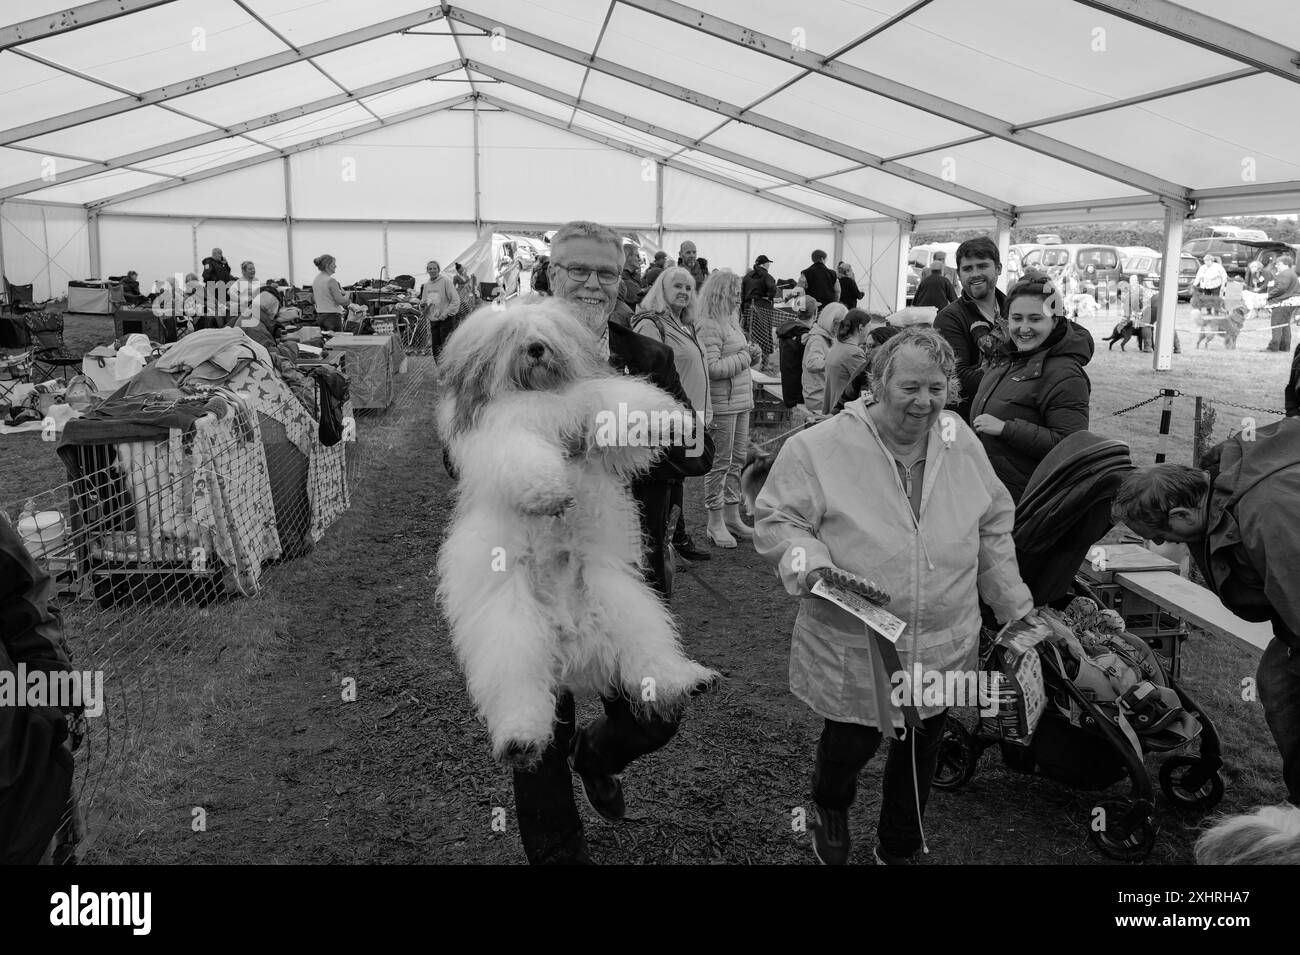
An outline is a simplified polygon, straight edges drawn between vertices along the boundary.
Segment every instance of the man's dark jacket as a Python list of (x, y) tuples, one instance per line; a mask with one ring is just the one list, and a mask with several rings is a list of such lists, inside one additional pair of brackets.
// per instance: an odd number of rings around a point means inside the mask
[(917, 307), (932, 306), (941, 310), (957, 299), (957, 295), (952, 285), (941, 271), (931, 271), (922, 278), (914, 294), (912, 305)]
[[(933, 326), (952, 347), (956, 360), (956, 373), (960, 383), (962, 400), (956, 411), (969, 425), (971, 405), (983, 375), (983, 356), (979, 344), (981, 339), (992, 331), (992, 326), (975, 303), (964, 290), (957, 299), (939, 312)], [(1004, 294), (995, 287), (994, 291), (1000, 316), (1005, 319), (1009, 305)]]
[(205, 283), (214, 281), (227, 282), (232, 281), (232, 274), (229, 262), (225, 259), (218, 260), (210, 256), (203, 259), (201, 263), (203, 267), (202, 279)]
[(1297, 346), (1294, 352), (1290, 375), (1284, 394), (1284, 405), (1286, 416), (1291, 417), (1300, 416), (1300, 345)]
[(1275, 637), (1300, 654), (1300, 592), (1295, 588), (1296, 569), (1300, 564), (1300, 419), (1286, 418), (1256, 429), (1250, 441), (1243, 432), (1208, 451), (1201, 466), (1210, 473), (1211, 488), (1206, 507), (1206, 538), (1188, 545), (1207, 582), (1226, 607), (1249, 622), (1271, 621)]
[(755, 266), (742, 279), (742, 309), (746, 307), (753, 301), (763, 301), (769, 304), (775, 299), (777, 284), (775, 278), (765, 269)]
[(800, 274), (805, 278), (807, 291), (818, 303), (821, 308), (836, 300), (835, 286), (838, 279), (837, 274), (822, 262), (814, 262)]

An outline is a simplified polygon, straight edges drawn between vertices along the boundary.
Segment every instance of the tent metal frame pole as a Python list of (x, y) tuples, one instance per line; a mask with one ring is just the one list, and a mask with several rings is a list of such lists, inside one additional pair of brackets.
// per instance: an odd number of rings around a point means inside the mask
[(0, 145), (5, 145), (117, 115), (146, 106), (158, 104), (170, 99), (264, 73), (272, 70), (387, 36), (405, 29), (442, 19), (444, 14), (439, 7), (430, 7), (415, 13), (385, 21), (289, 50), (256, 59), (249, 62), (114, 100), (0, 131)]
[(895, 301), (894, 306), (896, 311), (900, 311), (906, 307), (908, 260), (910, 249), (910, 237), (914, 232), (916, 225), (915, 221), (899, 220), (897, 224), (898, 236), (897, 247)]
[(1159, 311), (1155, 334), (1153, 368), (1158, 372), (1172, 370), (1172, 353), (1176, 328), (1176, 316), (1178, 280), (1185, 220), (1192, 210), (1187, 203), (1165, 203), (1164, 223), (1165, 229), (1159, 296)]
[(661, 163), (666, 166), (724, 186), (786, 206), (807, 215), (830, 222), (841, 222), (842, 218), (784, 197), (762, 194), (757, 187), (745, 185), (724, 176), (681, 163), (625, 142), (578, 127), (570, 128), (562, 121), (508, 101), (497, 99), (489, 94), (479, 94), (482, 100), (500, 109), (527, 117), (543, 124), (640, 157)]
[(132, 199), (144, 197), (184, 185), (275, 160), (301, 152), (353, 138), (383, 128), (387, 128), (451, 108), (469, 100), (473, 94), (466, 93), (453, 98), (400, 113), (381, 121), (375, 121), (269, 153), (215, 167), (182, 177), (179, 182), (169, 182), (147, 186), (86, 204), (86, 208), (98, 209)]
[[(1007, 281), (1006, 264), (1008, 260), (1011, 241), (1011, 234), (1015, 221), (1013, 217), (1007, 217), (997, 216), (996, 221), (996, 239), (1002, 269), (996, 286), (1005, 293), (1007, 289)], [(958, 269), (958, 263), (954, 260), (952, 264), (953, 269)]]
[(1142, 27), (1210, 51), (1224, 57), (1244, 63), (1292, 82), (1300, 82), (1300, 57), (1296, 50), (1220, 20), (1165, 0), (1074, 0), (1079, 4), (1137, 24)]
[[(57, 184), (35, 179), (0, 189), (0, 198), (20, 196), (37, 190), (63, 184), (118, 168), (127, 168), (175, 153), (244, 134), (259, 129), (411, 85), (461, 69), (462, 61), (456, 60), (443, 63), (429, 69), (414, 72), (379, 83), (371, 84), (351, 92), (335, 95), (231, 125), (223, 128), (102, 161), (79, 159), (88, 167), (61, 174)], [(165, 175), (148, 169), (139, 169), (151, 175)]]
[(476, 93), (473, 100), (472, 122), (473, 142), (473, 171), (474, 193), (474, 222), (477, 236), (482, 228), (481, 207), (480, 152), (480, 124), (479, 101), (478, 95)]
[(655, 218), (657, 230), (657, 241), (659, 250), (663, 248), (664, 230), (664, 179), (666, 168), (665, 163), (659, 162), (656, 165), (656, 209)]
[(842, 223), (835, 226), (833, 232), (833, 248), (832, 257), (837, 266), (839, 262), (843, 261), (844, 239), (844, 227)]
[(0, 50), (6, 49), (52, 36), (68, 33), (78, 29), (170, 3), (175, 0), (97, 0), (79, 6), (55, 12), (0, 28)]
[(898, 218), (910, 216), (908, 212), (840, 188), (814, 182), (792, 171), (735, 152), (711, 145), (676, 131), (655, 125), (594, 103), (589, 98), (580, 105), (577, 98), (481, 62), (468, 60), (467, 68), (544, 97), (552, 101), (664, 140), (781, 181), (849, 204), (871, 209)]
[(4, 200), (0, 198), (0, 297), (8, 304), (7, 274), (5, 268), (3, 238), (4, 206)]
[(698, 107), (739, 122), (818, 149), (895, 177), (901, 178), (960, 200), (989, 209), (1009, 212), (1013, 209), (1010, 203), (877, 155), (795, 127), (791, 124), (753, 113), (745, 108), (595, 56), (557, 42), (457, 8), (448, 10), (450, 19), (488, 31), (496, 27), (506, 29), (512, 41), (653, 91), (677, 101)]
[(293, 216), (291, 162), (290, 157), (284, 156), (283, 161), (285, 214), (284, 218), (286, 234), (286, 246), (288, 258), (288, 276), (290, 285), (296, 285), (295, 278), (295, 261), (293, 239)]
[(90, 275), (97, 279), (103, 278), (101, 255), (99, 220), (97, 213), (92, 212), (87, 215), (88, 238), (90, 258)]
[(1030, 130), (1019, 130), (1009, 122), (899, 82), (841, 62), (830, 62), (824, 54), (805, 49), (796, 49), (792, 44), (670, 0), (618, 0), (623, 4), (704, 34), (768, 56), (962, 125), (1164, 198), (1180, 201), (1186, 200), (1188, 188), (1092, 152)]

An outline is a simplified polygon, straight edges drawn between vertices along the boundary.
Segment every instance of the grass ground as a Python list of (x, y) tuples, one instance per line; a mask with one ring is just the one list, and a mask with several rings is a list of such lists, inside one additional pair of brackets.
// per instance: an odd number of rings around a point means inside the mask
[[(433, 597), (436, 552), (449, 515), (452, 486), (439, 467), (427, 367), (415, 362), (402, 398), (388, 413), (359, 423), (353, 506), (306, 558), (269, 569), (261, 596), (200, 609), (184, 606), (115, 619), (69, 608), (69, 635), (88, 649), (135, 647), (110, 688), (110, 717), (92, 729), (96, 794), (89, 862), (406, 862), (501, 863), (522, 861), (508, 774), (489, 760), (487, 736), (474, 716)], [(792, 827), (796, 809), (809, 809), (809, 774), (819, 721), (787, 691), (788, 645), (796, 608), (752, 549), (742, 547), (681, 571), (674, 603), (689, 653), (725, 673), (722, 689), (696, 702), (671, 745), (635, 763), (625, 776), (630, 818), (612, 828), (581, 806), (596, 861), (625, 863), (808, 863), (808, 836)], [(931, 863), (1104, 864), (1086, 845), (1090, 810), (1103, 795), (1079, 792), (1004, 769), (994, 748), (963, 791), (933, 794), (925, 819)], [(1147, 355), (1100, 351), (1089, 369), (1094, 383), (1094, 429), (1130, 441), (1138, 461), (1152, 459), (1158, 404), (1113, 419), (1104, 416), (1168, 386), (1269, 408), (1287, 375), (1282, 357), (1253, 352), (1245, 335), (1238, 354), (1185, 352), (1172, 376), (1152, 373)], [(1218, 723), (1226, 753), (1224, 810), (1281, 800), (1280, 765), (1257, 703), (1242, 700), (1242, 680), (1253, 675), (1257, 653), (1202, 637), (1186, 646), (1183, 682)], [(13, 502), (64, 479), (39, 434), (0, 438), (0, 502)], [(1158, 799), (1159, 838), (1149, 864), (1188, 862), (1198, 821)], [(878, 815), (882, 758), (865, 769), (851, 819), (861, 863)], [(1181, 398), (1170, 443), (1170, 460), (1190, 459), (1190, 403)], [(705, 519), (697, 481), (687, 494), (687, 521), (701, 530)], [(343, 680), (356, 680), (356, 702), (343, 701)], [(578, 708), (583, 721), (597, 713), (590, 700)]]

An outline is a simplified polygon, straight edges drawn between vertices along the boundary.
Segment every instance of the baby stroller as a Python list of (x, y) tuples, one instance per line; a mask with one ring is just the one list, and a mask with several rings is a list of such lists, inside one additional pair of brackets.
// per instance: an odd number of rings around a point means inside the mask
[[(1155, 845), (1153, 787), (1143, 757), (1148, 753), (1190, 749), (1199, 740), (1199, 755), (1179, 754), (1164, 761), (1158, 776), (1164, 796), (1178, 808), (1205, 812), (1217, 804), (1223, 796), (1220, 741), (1212, 720), (1171, 677), (1145, 641), (1124, 631), (1120, 615), (1102, 609), (1102, 603), (1077, 571), (1092, 547), (1112, 527), (1110, 508), (1120, 484), (1133, 467), (1126, 444), (1081, 431), (1062, 440), (1037, 467), (1017, 508), (1014, 536), (1019, 566), (1036, 605), (1065, 613), (1052, 619), (1065, 640), (1044, 641), (1029, 652), (1038, 654), (1045, 699), (1037, 726), (1027, 741), (1008, 741), (997, 718), (982, 717), (972, 732), (956, 714), (949, 713), (933, 785), (942, 790), (956, 789), (972, 778), (983, 750), (997, 743), (1010, 769), (1044, 776), (1083, 790), (1102, 790), (1129, 776), (1130, 799), (1099, 802), (1090, 825), (1090, 842), (1107, 857), (1123, 860), (1143, 860)], [(997, 635), (986, 628), (981, 638), (981, 671), (998, 669)]]

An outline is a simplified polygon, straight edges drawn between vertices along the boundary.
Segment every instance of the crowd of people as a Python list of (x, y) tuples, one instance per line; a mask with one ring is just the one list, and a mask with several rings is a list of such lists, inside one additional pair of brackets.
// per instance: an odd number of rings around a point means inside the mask
[[(981, 626), (1039, 622), (1011, 537), (1018, 503), (1035, 468), (1065, 438), (1089, 427), (1091, 385), (1086, 369), (1095, 348), (1091, 334), (1068, 316), (1051, 277), (1030, 272), (1003, 293), (999, 249), (989, 236), (962, 242), (955, 255), (960, 295), (939, 266), (929, 287), (944, 305), (885, 316), (862, 311), (851, 271), (829, 268), (820, 249), (796, 282), (807, 301), (792, 320), (801, 326), (801, 400), (809, 425), (786, 440), (756, 500), (752, 528), (740, 516), (739, 472), (746, 459), (754, 392), (751, 373), (766, 355), (753, 334), (754, 305), (770, 304), (778, 291), (765, 254), (746, 273), (707, 268), (693, 243), (683, 243), (675, 265), (661, 253), (643, 275), (612, 229), (577, 221), (556, 233), (547, 270), (550, 297), (570, 303), (614, 366), (649, 378), (694, 412), (706, 431), (705, 454), (690, 468), (662, 468), (633, 484), (646, 544), (647, 579), (665, 600), (671, 600), (673, 559), (707, 560), (682, 517), (685, 482), (703, 480), (708, 542), (728, 550), (747, 540), (774, 566), (787, 593), (800, 599), (790, 661), (791, 691), (824, 721), (812, 769), (814, 851), (822, 863), (845, 864), (850, 854), (848, 814), (861, 770), (889, 737), (874, 858), (880, 864), (907, 864), (924, 846), (923, 814), (939, 751), (946, 706), (920, 706), (903, 713), (881, 697), (891, 670), (974, 670)], [(1282, 757), (1289, 800), (1300, 803), (1300, 602), (1284, 580), (1300, 555), (1300, 420), (1287, 419), (1221, 445), (1206, 471), (1167, 465), (1138, 470), (1123, 482), (1114, 517), (1149, 540), (1186, 542), (1210, 586), (1229, 608), (1251, 620), (1272, 620), (1275, 638), (1260, 664), (1259, 686), (1267, 720)], [(606, 698), (607, 717), (583, 728), (573, 726), (572, 698), (562, 698), (556, 716), (558, 730), (541, 770), (514, 769), (521, 835), (530, 862), (588, 862), (588, 853), (572, 796), (567, 754), (590, 802), (607, 821), (624, 817), (621, 771), (634, 759), (667, 744), (677, 726), (623, 712)], [(843, 610), (812, 593), (823, 578), (866, 594), (890, 593), (890, 611), (909, 625), (896, 647), (881, 649)]]

